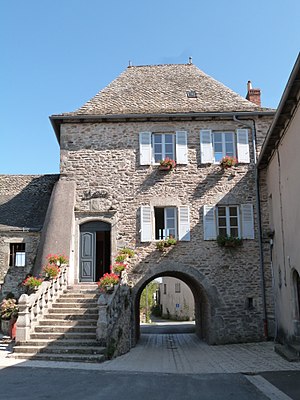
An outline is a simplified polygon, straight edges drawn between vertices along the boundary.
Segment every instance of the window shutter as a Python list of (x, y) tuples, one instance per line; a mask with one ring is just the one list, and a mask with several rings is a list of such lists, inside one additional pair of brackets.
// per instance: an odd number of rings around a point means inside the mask
[(151, 163), (151, 132), (140, 132), (139, 136), (140, 154), (140, 165), (150, 165)]
[(216, 229), (215, 210), (215, 206), (204, 205), (203, 207), (203, 211), (204, 217), (203, 216), (204, 226), (204, 240), (212, 240), (217, 238)]
[(188, 156), (187, 137), (187, 132), (185, 131), (177, 131), (176, 134), (176, 162), (179, 164), (188, 164)]
[(203, 164), (208, 163), (212, 163), (213, 161), (213, 155), (212, 138), (212, 134), (211, 130), (201, 130), (200, 133), (200, 141), (201, 163)]
[(141, 206), (141, 242), (147, 242), (152, 241), (152, 218), (151, 207), (149, 206)]
[(245, 163), (249, 163), (250, 161), (249, 143), (248, 138), (248, 130), (246, 129), (237, 129), (237, 154), (238, 162)]
[(190, 224), (189, 207), (187, 206), (180, 206), (178, 210), (179, 210), (179, 230), (178, 237), (180, 241), (190, 241)]
[(254, 239), (254, 230), (253, 209), (253, 205), (251, 204), (243, 204), (241, 205), (242, 223), (242, 238), (245, 239)]

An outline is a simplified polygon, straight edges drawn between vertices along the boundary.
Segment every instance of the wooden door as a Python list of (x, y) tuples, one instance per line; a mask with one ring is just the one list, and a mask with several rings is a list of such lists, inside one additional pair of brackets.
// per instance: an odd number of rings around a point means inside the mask
[(95, 250), (96, 232), (80, 232), (80, 260), (79, 273), (81, 282), (95, 282), (95, 273), (96, 269), (95, 262)]

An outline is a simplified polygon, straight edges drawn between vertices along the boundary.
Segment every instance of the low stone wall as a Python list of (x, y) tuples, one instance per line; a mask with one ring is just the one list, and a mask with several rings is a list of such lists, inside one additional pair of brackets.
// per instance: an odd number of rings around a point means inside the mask
[(97, 340), (108, 349), (106, 354), (107, 358), (114, 358), (127, 352), (132, 348), (131, 338), (132, 316), (132, 300), (131, 289), (125, 285), (119, 285), (114, 288), (113, 294), (101, 294), (98, 301), (99, 315), (97, 326)]

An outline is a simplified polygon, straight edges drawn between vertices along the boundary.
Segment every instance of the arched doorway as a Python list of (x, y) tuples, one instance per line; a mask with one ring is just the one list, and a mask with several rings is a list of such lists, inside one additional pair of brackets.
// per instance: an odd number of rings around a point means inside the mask
[(99, 221), (93, 221), (80, 225), (80, 243), (79, 266), (79, 282), (97, 282), (104, 273), (109, 272), (110, 266), (111, 244), (111, 225), (107, 223)]
[(299, 322), (300, 320), (300, 278), (299, 273), (295, 270), (294, 269), (293, 278), (294, 284), (295, 300), (295, 304), (296, 318)]
[(156, 274), (146, 279), (139, 285), (135, 286), (136, 291), (134, 301), (135, 325), (135, 338), (136, 343), (140, 337), (140, 299), (143, 291), (147, 284), (157, 278), (166, 276), (167, 277), (174, 277), (184, 282), (191, 290), (194, 298), (195, 314), (195, 332), (200, 339), (209, 342), (210, 311), (210, 304), (208, 300), (208, 297), (203, 287), (196, 278), (186, 273), (173, 271), (166, 271)]

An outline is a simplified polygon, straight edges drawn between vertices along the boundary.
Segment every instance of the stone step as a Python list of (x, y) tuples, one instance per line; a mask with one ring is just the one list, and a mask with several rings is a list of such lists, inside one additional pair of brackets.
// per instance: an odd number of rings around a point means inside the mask
[(61, 320), (63, 319), (54, 319), (48, 320), (50, 319), (43, 319), (45, 320), (40, 320), (39, 325), (40, 326), (71, 326), (76, 326), (80, 325), (89, 326), (96, 326), (97, 324), (97, 319), (76, 319), (78, 320), (67, 319)]
[(32, 333), (30, 336), (31, 340), (68, 340), (72, 340), (76, 339), (84, 341), (89, 340), (96, 340), (96, 334), (95, 329), (93, 333), (87, 332), (78, 332), (80, 333), (74, 332), (42, 332)]
[(96, 331), (96, 327), (94, 326), (88, 326), (84, 325), (78, 326), (70, 326), (72, 327), (66, 326), (53, 326), (49, 325), (47, 326), (36, 326), (35, 329), (35, 333), (41, 333), (39, 332), (48, 333), (64, 333), (68, 332), (79, 333), (95, 333)]
[(23, 359), (53, 361), (59, 361), (76, 362), (95, 363), (99, 363), (105, 361), (105, 357), (103, 354), (95, 355), (79, 355), (81, 354), (76, 355), (72, 354), (60, 354), (32, 353), (16, 353), (15, 352), (14, 357), (18, 359)]
[(73, 297), (68, 297), (64, 298), (60, 297), (58, 301), (54, 304), (60, 303), (59, 304), (67, 303), (68, 304), (83, 304), (88, 306), (89, 304), (94, 303), (92, 304), (97, 304), (97, 297), (93, 296), (92, 298), (79, 298), (75, 296)]
[(19, 342), (18, 345), (23, 346), (38, 346), (42, 347), (49, 346), (65, 346), (63, 347), (72, 346), (79, 347), (92, 346), (99, 347), (99, 343), (97, 340), (93, 339), (86, 339), (82, 340), (82, 338), (78, 339), (61, 339), (58, 338), (54, 339), (49, 339), (45, 340), (41, 339), (31, 340), (27, 342)]
[(64, 303), (57, 302), (52, 305), (52, 309), (63, 308), (72, 309), (76, 308), (85, 309), (95, 308), (97, 307), (97, 303), (95, 302), (91, 302), (87, 304), (85, 303)]
[(299, 360), (300, 357), (300, 343), (296, 342), (293, 342), (288, 344), (288, 348), (298, 357)]
[(65, 346), (67, 347), (61, 346), (34, 346), (29, 343), (27, 345), (21, 346), (17, 346), (13, 349), (15, 354), (20, 353), (29, 353), (34, 354), (32, 353), (63, 354), (75, 354), (73, 355), (82, 354), (88, 355), (105, 354), (105, 348), (98, 346)]
[(75, 315), (83, 315), (94, 314), (98, 314), (98, 308), (94, 307), (94, 308), (83, 309), (79, 308), (53, 308), (48, 310), (48, 313), (51, 314), (60, 313), (58, 314)]
[[(62, 313), (52, 313), (54, 314), (49, 314), (44, 317), (44, 319), (51, 320), (67, 320), (76, 321), (93, 320), (97, 320), (98, 318), (98, 314), (77, 314), (73, 315)], [(51, 324), (51, 321), (48, 322)]]
[(275, 352), (290, 362), (299, 361), (299, 356), (298, 356), (288, 347), (281, 344), (275, 344), (274, 348)]

